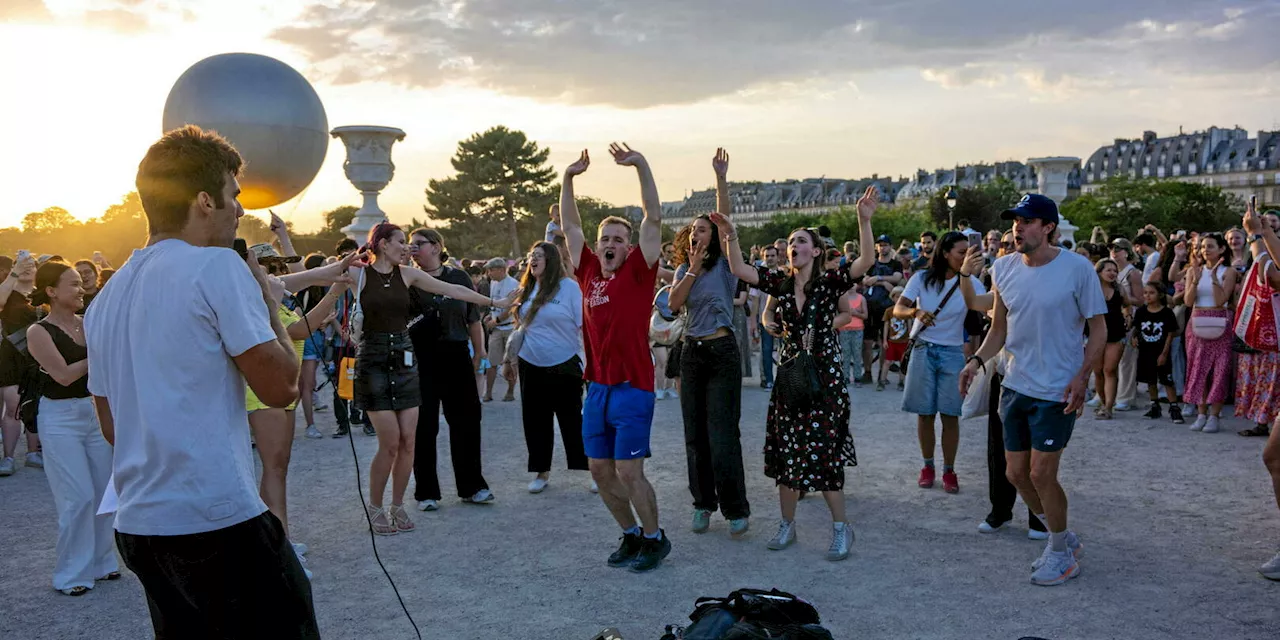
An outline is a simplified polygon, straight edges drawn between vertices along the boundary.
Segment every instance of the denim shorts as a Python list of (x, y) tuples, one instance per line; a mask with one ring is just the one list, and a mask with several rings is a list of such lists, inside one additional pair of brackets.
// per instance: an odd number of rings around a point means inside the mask
[(1033, 448), (1042, 452), (1056, 452), (1065, 448), (1072, 434), (1076, 413), (1064, 414), (1066, 402), (1055, 402), (1034, 398), (1005, 387), (1001, 389), (1000, 406), (1000, 417), (1003, 421), (1005, 450), (1016, 452), (1026, 451)]
[(317, 330), (310, 335), (304, 342), (303, 360), (319, 360), (323, 352), (325, 342), (323, 330)]
[(593, 382), (589, 384), (583, 408), (582, 432), (586, 457), (596, 459), (626, 460), (644, 458), (650, 452), (650, 437), (655, 406), (655, 396), (653, 392), (635, 388), (626, 382), (615, 385), (605, 385)]
[(927, 416), (938, 414), (949, 416), (960, 416), (962, 411), (962, 400), (959, 390), (959, 374), (965, 366), (963, 346), (950, 346), (933, 344), (919, 339), (914, 346), (906, 376), (902, 410), (908, 413)]

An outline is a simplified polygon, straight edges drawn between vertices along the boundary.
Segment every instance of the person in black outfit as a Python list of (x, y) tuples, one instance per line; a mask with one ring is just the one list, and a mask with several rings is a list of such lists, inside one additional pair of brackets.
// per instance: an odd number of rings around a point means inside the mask
[(895, 303), (890, 294), (892, 289), (905, 283), (901, 264), (894, 254), (890, 236), (882, 234), (875, 239), (876, 261), (862, 280), (869, 312), (864, 331), (863, 361), (864, 365), (863, 383), (872, 383), (872, 350), (880, 341), (883, 328), (885, 311), (892, 307)]
[[(13, 458), (23, 426), (18, 414), (21, 394), (19, 386), (24, 383), (31, 368), (29, 358), (25, 352), (25, 333), (27, 328), (38, 319), (38, 313), (30, 303), (26, 294), (34, 288), (36, 262), (31, 256), (20, 253), (20, 257), (0, 287), (0, 341), (0, 396), (3, 400), (3, 412), (0, 416), (0, 427), (3, 431), (3, 454), (0, 458), (0, 476), (11, 475), (15, 470)], [(25, 462), (28, 467), (43, 467), (35, 424), (27, 424), (28, 451)]]
[[(414, 474), (416, 479), (415, 498), (421, 511), (436, 511), (442, 496), (437, 474), (437, 443), (441, 407), (450, 430), (450, 444), (457, 494), (463, 501), (478, 504), (491, 503), (494, 498), (482, 474), (481, 453), (481, 405), (473, 374), (486, 354), (480, 306), (448, 297), (411, 290), (412, 312), (409, 329), (414, 348), (424, 365), (418, 370), (422, 401), (418, 416)], [(472, 288), (471, 277), (465, 272), (448, 266), (443, 236), (432, 228), (412, 231), (410, 247), (414, 261), (423, 270), (441, 281)]]

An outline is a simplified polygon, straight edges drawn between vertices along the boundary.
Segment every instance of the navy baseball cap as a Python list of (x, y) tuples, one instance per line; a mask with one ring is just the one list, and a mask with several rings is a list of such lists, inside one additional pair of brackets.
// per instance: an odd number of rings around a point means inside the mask
[(1057, 204), (1051, 198), (1038, 194), (1025, 194), (1013, 208), (1003, 211), (1000, 219), (1011, 220), (1017, 217), (1023, 217), (1029, 219), (1039, 219), (1045, 222), (1059, 223), (1059, 214)]
[(881, 243), (892, 244), (890, 236), (886, 234), (881, 234), (876, 239), (876, 244)]

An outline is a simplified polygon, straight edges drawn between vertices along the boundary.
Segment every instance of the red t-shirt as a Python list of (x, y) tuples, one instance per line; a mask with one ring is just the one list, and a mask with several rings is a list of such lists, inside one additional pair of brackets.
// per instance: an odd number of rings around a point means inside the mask
[(588, 381), (613, 386), (627, 381), (634, 388), (652, 392), (654, 388), (654, 368), (648, 340), (650, 311), (658, 271), (656, 262), (650, 266), (639, 246), (633, 247), (619, 270), (610, 279), (603, 276), (599, 260), (593, 250), (584, 244), (575, 273), (583, 293), (585, 350), (587, 358), (585, 376)]

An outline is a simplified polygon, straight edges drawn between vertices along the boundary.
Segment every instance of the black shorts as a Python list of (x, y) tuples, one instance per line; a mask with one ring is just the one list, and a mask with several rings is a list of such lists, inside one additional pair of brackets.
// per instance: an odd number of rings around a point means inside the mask
[[(421, 406), (421, 394), (416, 355), (408, 333), (372, 333), (366, 332), (357, 353), (354, 383), (354, 400), (363, 411), (400, 411)], [(410, 358), (406, 363), (406, 352)]]
[(864, 332), (863, 337), (864, 341), (879, 342), (882, 335), (884, 324), (884, 312), (893, 305), (883, 305), (868, 303), (868, 317), (864, 322)]
[(116, 544), (126, 566), (138, 576), (145, 591), (157, 640), (204, 638), (258, 638), (303, 639), (320, 638), (313, 607), (311, 586), (279, 520), (268, 511), (259, 516), (223, 529), (191, 535), (151, 536), (116, 533)]
[(0, 387), (19, 385), (23, 380), (25, 369), (30, 363), (29, 356), (22, 353), (5, 337), (0, 336)]

